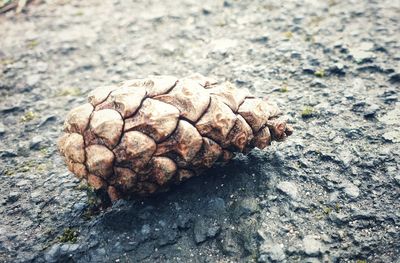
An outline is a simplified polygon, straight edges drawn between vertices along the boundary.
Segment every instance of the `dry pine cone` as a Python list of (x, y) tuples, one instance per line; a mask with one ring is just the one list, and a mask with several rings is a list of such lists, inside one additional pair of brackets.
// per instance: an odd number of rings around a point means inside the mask
[(132, 195), (145, 195), (167, 190), (171, 184), (178, 183), (199, 173), (219, 162), (223, 163), (229, 161), (235, 152), (247, 152), (255, 147), (263, 149), (273, 140), (280, 141), (293, 132), (284, 119), (279, 117), (280, 109), (272, 102), (254, 97), (245, 89), (237, 89), (229, 83), (218, 83), (212, 79), (197, 74), (181, 80), (171, 76), (154, 76), (144, 79), (129, 80), (119, 85), (99, 87), (88, 95), (88, 103), (71, 110), (66, 119), (64, 127), (65, 134), (59, 139), (59, 148), (67, 163), (69, 170), (81, 179), (86, 179), (91, 186), (98, 190), (104, 189), (112, 201)]

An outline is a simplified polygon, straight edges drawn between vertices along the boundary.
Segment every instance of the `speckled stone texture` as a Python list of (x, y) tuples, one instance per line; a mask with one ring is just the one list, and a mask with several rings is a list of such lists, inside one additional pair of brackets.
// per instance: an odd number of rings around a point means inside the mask
[(274, 141), (282, 141), (294, 131), (286, 122), (286, 118), (280, 117), (281, 112), (277, 105), (266, 98), (254, 98), (246, 88), (238, 89), (228, 82), (221, 83), (197, 73), (192, 76), (180, 79), (170, 76), (154, 76), (126, 81), (118, 85), (99, 87), (88, 94), (88, 102), (71, 110), (67, 116), (64, 125), (64, 133), (58, 141), (59, 150), (64, 157), (68, 167), (78, 178), (85, 179), (95, 190), (105, 190), (112, 201), (132, 195), (147, 195), (168, 190), (171, 184), (176, 184), (196, 175), (218, 163), (227, 163), (238, 152), (248, 153), (254, 146), (262, 150)]

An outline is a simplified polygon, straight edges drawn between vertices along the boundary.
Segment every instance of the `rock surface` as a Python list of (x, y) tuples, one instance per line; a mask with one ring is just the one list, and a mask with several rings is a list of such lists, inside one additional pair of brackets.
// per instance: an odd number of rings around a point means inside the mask
[[(0, 16), (0, 199), (0, 262), (255, 262), (395, 262), (399, 259), (400, 193), (399, 63), (399, 1), (293, 1), (204, 1), (186, 0), (172, 1), (58, 0), (54, 1), (33, 1), (22, 14), (9, 13)], [(247, 156), (238, 156), (227, 166), (216, 168), (175, 188), (170, 192), (148, 199), (116, 202), (111, 209), (98, 213), (93, 196), (67, 169), (56, 151), (56, 139), (60, 136), (64, 119), (71, 108), (83, 104), (87, 94), (96, 87), (119, 83), (124, 80), (151, 75), (187, 76), (195, 72), (221, 80), (227, 80), (257, 96), (272, 98), (290, 116), (296, 132), (287, 142), (271, 145), (266, 152), (254, 150)], [(159, 82), (151, 95), (155, 95), (164, 87)], [(76, 129), (82, 125), (77, 117)]]

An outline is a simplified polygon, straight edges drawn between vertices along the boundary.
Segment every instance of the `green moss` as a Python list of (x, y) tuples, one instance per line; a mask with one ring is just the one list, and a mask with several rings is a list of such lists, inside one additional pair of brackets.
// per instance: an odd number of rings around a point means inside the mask
[(78, 232), (71, 228), (65, 228), (63, 234), (57, 238), (58, 242), (63, 243), (76, 243), (77, 241), (78, 236)]
[(288, 31), (284, 33), (285, 38), (290, 39), (293, 37), (293, 32), (289, 31)]
[(339, 3), (335, 0), (328, 0), (328, 4), (330, 8), (331, 7), (336, 5)]
[(338, 212), (340, 212), (341, 208), (339, 204), (337, 202), (335, 206), (335, 211)]
[(46, 147), (44, 147), (40, 149), (39, 152), (44, 156), (46, 156), (50, 154), (50, 150)]
[(82, 95), (82, 93), (80, 89), (76, 87), (66, 87), (68, 88), (64, 88), (57, 92), (56, 96), (58, 97), (63, 96), (78, 96)]
[(16, 173), (14, 171), (7, 169), (4, 171), (4, 174), (7, 176), (12, 176)]
[(360, 260), (356, 260), (356, 263), (367, 263), (367, 261), (366, 260), (362, 260), (358, 259)]
[(314, 74), (315, 76), (321, 78), (325, 77), (325, 73), (324, 69), (319, 69), (321, 70), (317, 70)]
[(314, 109), (310, 106), (306, 106), (302, 109), (301, 113), (301, 117), (304, 118), (309, 118), (313, 116), (314, 114)]
[(321, 213), (319, 213), (315, 215), (315, 217), (317, 220), (321, 220), (325, 218), (325, 215)]
[(279, 91), (283, 93), (289, 92), (288, 91), (288, 87), (286, 86), (282, 86)]
[(42, 164), (37, 165), (36, 167), (36, 171), (41, 172), (47, 171), (47, 165), (42, 163)]
[(7, 65), (11, 64), (15, 62), (13, 59), (3, 58), (5, 59), (0, 59), (0, 65)]
[(259, 257), (257, 253), (252, 253), (250, 259), (249, 263), (250, 262), (258, 262), (258, 259)]
[(32, 160), (28, 160), (30, 161), (25, 161), (23, 162), (15, 168), (15, 171), (21, 173), (25, 173), (30, 171), (34, 168), (36, 167), (36, 163)]
[(304, 39), (306, 42), (315, 43), (315, 36), (313, 35), (306, 35)]
[(324, 207), (323, 210), (323, 212), (327, 215), (328, 215), (332, 212), (332, 208), (328, 207)]
[(27, 47), (31, 49), (36, 48), (34, 47), (38, 46), (39, 42), (36, 40), (32, 40), (27, 43)]
[(75, 187), (75, 189), (81, 191), (94, 192), (94, 188), (87, 184), (86, 182), (82, 181), (81, 180), (80, 184)]
[(36, 113), (32, 111), (29, 111), (25, 113), (24, 116), (21, 117), (21, 122), (28, 122), (35, 119), (36, 117), (37, 119), (37, 113)]
[(96, 193), (95, 189), (86, 183), (82, 181), (80, 184), (75, 187), (75, 189), (81, 191), (85, 191), (87, 195), (87, 199), (86, 203), (87, 205), (85, 210), (82, 215), (82, 219), (89, 220), (100, 212), (102, 203), (100, 198), (99, 197)]
[(15, 172), (21, 173), (25, 173), (34, 171), (41, 172), (46, 171), (48, 167), (48, 164), (43, 163), (39, 163), (38, 161), (33, 160), (29, 160), (23, 162), (15, 168)]

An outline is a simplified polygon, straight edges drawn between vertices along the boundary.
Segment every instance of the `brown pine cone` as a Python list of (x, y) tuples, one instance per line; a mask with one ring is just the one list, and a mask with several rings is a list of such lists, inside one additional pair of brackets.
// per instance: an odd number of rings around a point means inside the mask
[(181, 80), (171, 76), (154, 76), (144, 79), (129, 80), (120, 85), (100, 87), (91, 92), (88, 97), (89, 102), (70, 111), (64, 125), (64, 134), (59, 141), (59, 148), (67, 163), (69, 170), (81, 179), (85, 179), (93, 188), (106, 190), (111, 200), (128, 197), (130, 195), (146, 195), (167, 190), (171, 184), (178, 183), (199, 173), (219, 162), (223, 163), (229, 161), (235, 152), (247, 152), (256, 147), (262, 149), (269, 145), (272, 140), (280, 141), (292, 134), (292, 128), (287, 125), (285, 119), (279, 118), (280, 110), (273, 102), (253, 97), (246, 89), (237, 89), (230, 83), (218, 83), (212, 79), (197, 74)]

